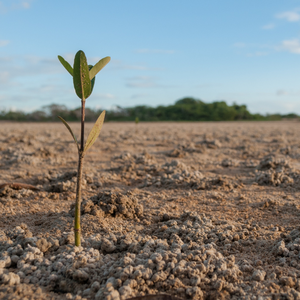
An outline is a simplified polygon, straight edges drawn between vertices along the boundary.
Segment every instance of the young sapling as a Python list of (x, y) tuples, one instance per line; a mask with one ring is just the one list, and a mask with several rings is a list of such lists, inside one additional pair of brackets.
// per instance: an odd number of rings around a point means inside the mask
[(65, 68), (73, 77), (73, 84), (77, 95), (81, 100), (81, 134), (80, 145), (77, 140), (77, 139), (68, 123), (63, 118), (59, 116), (59, 118), (64, 124), (72, 136), (77, 147), (78, 153), (78, 162), (77, 181), (76, 192), (75, 215), (74, 225), (75, 243), (76, 247), (81, 245), (80, 209), (81, 205), (81, 186), (83, 166), (83, 160), (85, 155), (89, 148), (91, 148), (99, 135), (105, 118), (105, 110), (101, 113), (88, 136), (85, 144), (84, 141), (84, 133), (85, 111), (85, 101), (92, 93), (95, 82), (95, 75), (110, 61), (110, 57), (106, 57), (102, 59), (95, 65), (88, 65), (86, 57), (83, 51), (79, 50), (75, 55), (73, 69), (71, 65), (62, 57), (58, 55), (58, 59)]

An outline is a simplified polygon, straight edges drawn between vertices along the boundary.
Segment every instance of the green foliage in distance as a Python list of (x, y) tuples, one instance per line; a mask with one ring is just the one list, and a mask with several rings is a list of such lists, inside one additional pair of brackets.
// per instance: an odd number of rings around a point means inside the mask
[(261, 115), (253, 115), (248, 111), (246, 106), (234, 104), (230, 106), (224, 101), (218, 101), (211, 103), (206, 103), (200, 100), (189, 97), (176, 101), (174, 105), (152, 107), (148, 106), (139, 106), (124, 108), (113, 111), (108, 111), (107, 113), (106, 120), (111, 121), (115, 120), (124, 121), (134, 121), (137, 116), (140, 121), (225, 121), (267, 119)]
[[(218, 101), (211, 103), (204, 103), (203, 101), (190, 98), (185, 98), (177, 101), (174, 105), (153, 107), (147, 106), (139, 106), (123, 108), (119, 106), (117, 109), (106, 111), (105, 121), (134, 121), (137, 117), (142, 121), (218, 121), (259, 120), (264, 121), (288, 119), (299, 119), (298, 115), (294, 113), (282, 114), (251, 114), (245, 105), (228, 105), (223, 101)], [(81, 121), (81, 107), (69, 110), (66, 106), (57, 104), (51, 104), (33, 112), (27, 113), (20, 111), (0, 111), (0, 120), (22, 121), (39, 122), (55, 122), (58, 114), (66, 121)], [(101, 110), (95, 110), (85, 107), (85, 120), (92, 123), (98, 119)], [(192, 99), (195, 101), (184, 101), (180, 100)]]

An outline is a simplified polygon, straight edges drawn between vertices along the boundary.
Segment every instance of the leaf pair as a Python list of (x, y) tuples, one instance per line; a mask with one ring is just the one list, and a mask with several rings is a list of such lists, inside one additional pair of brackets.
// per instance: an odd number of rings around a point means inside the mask
[(79, 50), (75, 56), (73, 68), (71, 66), (66, 60), (65, 62), (64, 57), (58, 56), (58, 58), (61, 63), (65, 68), (73, 77), (73, 82), (76, 93), (78, 97), (84, 101), (91, 95), (94, 86), (96, 74), (110, 61), (110, 57), (106, 57), (102, 59), (95, 65), (88, 65), (86, 57), (83, 51)]
[[(83, 51), (79, 50), (75, 55), (73, 69), (71, 65), (60, 56), (57, 57), (61, 63), (65, 68), (73, 77), (73, 82), (76, 94), (80, 98), (84, 101), (91, 95), (95, 82), (95, 77), (98, 72), (110, 61), (110, 57), (106, 57), (100, 60), (95, 66), (87, 64), (87, 60), (85, 55)], [(59, 117), (66, 127), (72, 136), (76, 144), (79, 154), (81, 150), (83, 156), (88, 149), (92, 146), (99, 135), (104, 121), (105, 115), (105, 111), (103, 111), (100, 116), (99, 116), (90, 133), (83, 149), (80, 149), (79, 144), (72, 130), (67, 122), (61, 117)]]
[[(98, 118), (89, 134), (86, 142), (84, 147), (82, 155), (84, 155), (92, 146), (96, 140), (100, 133), (101, 129), (102, 128), (105, 116), (105, 111), (103, 111)], [(70, 126), (69, 125), (62, 117), (58, 116), (59, 118), (64, 124), (72, 136), (74, 140), (78, 150), (79, 153), (80, 151), (79, 144)]]

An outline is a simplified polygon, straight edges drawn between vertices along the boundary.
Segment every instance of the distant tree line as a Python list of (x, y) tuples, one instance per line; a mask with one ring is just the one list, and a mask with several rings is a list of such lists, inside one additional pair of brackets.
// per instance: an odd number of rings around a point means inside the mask
[[(124, 108), (119, 106), (114, 109), (107, 111), (105, 121), (135, 121), (137, 117), (139, 121), (224, 121), (247, 120), (277, 120), (299, 118), (299, 116), (293, 113), (284, 115), (280, 114), (269, 114), (265, 115), (257, 114), (251, 114), (247, 109), (246, 105), (227, 105), (225, 101), (217, 101), (212, 103), (208, 103), (192, 98), (184, 98), (175, 102), (175, 105), (153, 107), (147, 106), (139, 106)], [(62, 117), (67, 121), (80, 121), (80, 107), (71, 110), (63, 105), (52, 104), (52, 105), (45, 106), (41, 109), (30, 113), (26, 113), (21, 111), (0, 111), (0, 120), (21, 121), (48, 122), (59, 121), (58, 115)], [(86, 107), (86, 121), (95, 121), (102, 110), (93, 110)]]

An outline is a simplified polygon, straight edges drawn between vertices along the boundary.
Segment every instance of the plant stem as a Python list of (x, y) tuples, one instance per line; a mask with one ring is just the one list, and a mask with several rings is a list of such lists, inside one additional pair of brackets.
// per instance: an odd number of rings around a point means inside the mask
[(77, 182), (76, 195), (75, 214), (74, 232), (75, 234), (75, 246), (80, 246), (81, 244), (81, 230), (80, 223), (81, 203), (81, 185), (82, 175), (83, 157), (81, 152), (80, 150), (79, 157), (78, 165)]
[(83, 162), (84, 156), (83, 152), (84, 148), (84, 130), (85, 108), (85, 100), (83, 97), (82, 101), (81, 112), (81, 143), (79, 153), (78, 167), (77, 178), (76, 198), (75, 211), (74, 234), (75, 232), (75, 246), (80, 246), (81, 244), (81, 228), (80, 224), (81, 202), (81, 184), (82, 178)]

